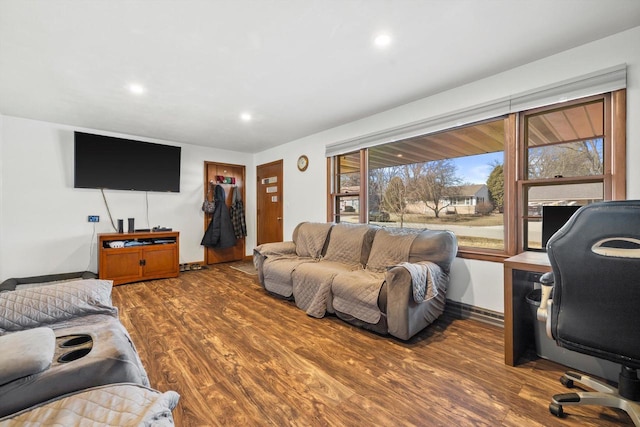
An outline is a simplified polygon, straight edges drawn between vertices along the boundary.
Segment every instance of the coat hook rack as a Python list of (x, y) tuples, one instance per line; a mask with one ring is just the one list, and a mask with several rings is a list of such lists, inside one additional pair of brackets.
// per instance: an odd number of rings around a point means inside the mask
[(216, 178), (216, 183), (221, 184), (235, 184), (236, 182), (236, 178), (234, 177), (230, 177), (217, 175)]

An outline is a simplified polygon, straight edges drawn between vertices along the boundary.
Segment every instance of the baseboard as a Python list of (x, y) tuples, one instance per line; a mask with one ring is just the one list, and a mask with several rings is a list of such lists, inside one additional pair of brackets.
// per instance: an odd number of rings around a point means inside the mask
[(459, 319), (471, 319), (498, 326), (504, 327), (504, 315), (501, 313), (451, 300), (447, 299), (444, 314), (451, 317)]

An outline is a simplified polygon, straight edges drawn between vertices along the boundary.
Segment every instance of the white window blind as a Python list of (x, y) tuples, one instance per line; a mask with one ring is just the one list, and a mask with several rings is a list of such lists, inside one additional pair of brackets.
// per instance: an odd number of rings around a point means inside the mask
[(326, 146), (325, 152), (326, 158), (355, 151), (361, 149), (453, 128), (463, 125), (493, 118), (503, 115), (576, 99), (626, 88), (626, 64), (612, 67), (503, 98), (414, 122), (333, 143)]

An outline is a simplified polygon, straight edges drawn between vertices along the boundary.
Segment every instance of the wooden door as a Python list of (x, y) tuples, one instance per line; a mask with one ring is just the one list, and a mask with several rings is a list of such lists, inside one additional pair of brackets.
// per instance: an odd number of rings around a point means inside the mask
[[(243, 202), (246, 204), (245, 197), (245, 166), (210, 162), (205, 162), (205, 170), (204, 193), (206, 195), (208, 186), (210, 183), (213, 189), (217, 185), (221, 185), (225, 192), (227, 208), (231, 206), (234, 191), (239, 191)], [(212, 264), (232, 261), (243, 260), (245, 256), (245, 238), (238, 238), (235, 246), (230, 248), (220, 249), (205, 247), (205, 264)], [(211, 214), (204, 214), (205, 222), (204, 226), (206, 230), (211, 220)], [(222, 183), (218, 177), (225, 178)], [(226, 181), (236, 181), (234, 182), (224, 182)]]
[(283, 241), (283, 186), (282, 182), (283, 170), (283, 161), (279, 160), (271, 163), (257, 166), (257, 244)]

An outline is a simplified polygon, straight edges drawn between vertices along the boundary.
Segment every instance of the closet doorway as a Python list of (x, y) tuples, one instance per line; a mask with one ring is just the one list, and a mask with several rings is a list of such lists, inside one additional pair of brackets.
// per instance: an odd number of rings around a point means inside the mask
[[(233, 192), (237, 191), (246, 207), (245, 194), (245, 166), (213, 162), (205, 162), (204, 167), (204, 183), (203, 188), (205, 197), (211, 199), (211, 195), (207, 196), (207, 192), (210, 185), (212, 190), (217, 185), (222, 186), (225, 192), (226, 200), (226, 204), (230, 209), (233, 199)], [(242, 260), (245, 258), (245, 242), (246, 238), (238, 238), (235, 246), (230, 248), (220, 249), (205, 247), (205, 264), (209, 265), (226, 262)], [(205, 213), (204, 218), (204, 230), (206, 231), (211, 219), (211, 215)]]

